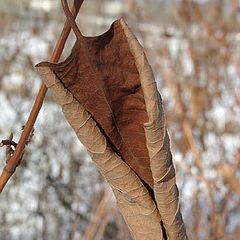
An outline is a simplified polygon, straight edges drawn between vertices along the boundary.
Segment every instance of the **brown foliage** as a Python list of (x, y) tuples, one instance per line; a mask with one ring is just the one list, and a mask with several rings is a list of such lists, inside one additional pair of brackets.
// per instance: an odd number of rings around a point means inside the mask
[[(98, 37), (83, 37), (72, 17), (65, 0), (63, 3), (65, 13), (76, 35), (77, 40), (69, 57), (60, 64), (40, 63), (37, 67), (45, 83), (52, 91), (56, 100), (62, 107), (65, 116), (75, 131), (80, 140), (84, 144), (103, 175), (108, 181), (115, 195), (121, 212), (132, 234), (135, 239), (186, 239), (186, 233), (179, 207), (178, 191), (175, 180), (175, 171), (170, 150), (169, 139), (166, 129), (165, 117), (162, 106), (161, 98), (158, 92), (151, 68), (148, 63), (142, 48), (123, 20), (116, 21), (106, 33)], [(145, 188), (142, 183), (146, 182), (150, 185)], [(161, 219), (164, 226), (161, 230), (160, 223)], [(148, 187), (153, 187), (154, 193)], [(145, 225), (145, 231), (141, 230)]]
[(120, 21), (116, 21), (108, 31), (102, 35), (97, 37), (81, 37), (75, 44), (69, 57), (63, 63), (55, 64), (42, 63), (37, 66), (49, 66), (50, 68), (63, 83), (64, 85), (94, 118), (103, 133), (108, 140), (111, 146), (122, 158), (139, 176), (144, 181), (151, 187), (153, 187), (153, 181), (150, 166), (150, 162), (145, 140), (143, 124), (148, 119), (146, 111), (143, 93), (134, 59), (129, 49), (127, 39), (121, 26)]

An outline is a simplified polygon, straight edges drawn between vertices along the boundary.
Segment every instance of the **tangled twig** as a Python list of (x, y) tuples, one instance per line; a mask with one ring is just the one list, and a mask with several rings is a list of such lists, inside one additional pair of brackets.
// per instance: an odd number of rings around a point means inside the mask
[[(0, 144), (0, 147), (2, 147), (6, 146), (6, 164), (8, 163), (14, 152), (17, 146), (17, 144), (14, 140), (13, 142), (13, 133), (11, 133), (9, 137), (7, 138), (9, 139), (2, 140)], [(17, 165), (18, 167), (21, 164), (24, 153), (24, 151), (23, 151), (19, 159), (19, 161)]]
[[(0, 147), (6, 146), (6, 164), (8, 163), (11, 157), (12, 157), (17, 146), (17, 144), (14, 140), (13, 142), (13, 134), (12, 132), (8, 138), (9, 139), (2, 140), (0, 144)], [(34, 135), (34, 127), (31, 132), (27, 141), (26, 140), (26, 145), (27, 145), (31, 142)], [(22, 152), (18, 162), (16, 166), (16, 167), (20, 165), (22, 161), (25, 150), (25, 147)], [(24, 126), (22, 126), (22, 131), (24, 130)]]

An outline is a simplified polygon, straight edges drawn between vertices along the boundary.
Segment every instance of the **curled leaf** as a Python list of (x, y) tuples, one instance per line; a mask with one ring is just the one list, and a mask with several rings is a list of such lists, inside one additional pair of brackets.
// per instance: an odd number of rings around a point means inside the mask
[(86, 110), (72, 95), (57, 78), (50, 68), (46, 66), (37, 68), (47, 86), (49, 87), (52, 92), (55, 99), (62, 107), (63, 112), (66, 118), (73, 128), (81, 142), (83, 142), (92, 158), (96, 164), (99, 170), (109, 183), (112, 188), (117, 200), (117, 203), (122, 214), (134, 238), (134, 239), (143, 240), (147, 239), (152, 240), (159, 239), (159, 240), (163, 239), (162, 232), (160, 225), (161, 219), (157, 208), (149, 193), (139, 178), (125, 162), (113, 151), (106, 138), (97, 125), (96, 121), (93, 118)]
[(143, 124), (148, 121), (144, 98), (139, 77), (134, 58), (130, 51), (127, 38), (125, 34), (120, 21), (115, 21), (107, 32), (100, 36), (96, 37), (84, 37), (81, 41), (77, 41), (69, 57), (63, 62), (58, 64), (44, 63), (39, 64), (38, 66), (48, 66), (55, 75), (82, 105), (92, 115), (114, 151), (119, 154), (122, 158), (140, 177), (144, 181), (151, 187), (153, 187), (153, 183)]
[[(84, 37), (78, 30), (72, 19), (68, 18), (78, 38), (69, 57), (64, 61), (58, 64), (44, 62), (36, 65), (45, 83), (52, 91), (56, 101), (61, 105), (66, 118), (75, 131), (81, 142), (85, 145), (100, 171), (110, 184), (118, 201), (118, 205), (135, 239), (163, 239), (163, 233), (166, 229), (167, 239), (186, 239), (186, 233), (179, 207), (179, 196), (175, 178), (175, 169), (174, 169), (161, 98), (157, 90), (152, 70), (139, 43), (126, 24), (123, 19), (115, 21), (107, 32), (100, 36), (94, 37)], [(161, 220), (164, 226), (163, 231), (160, 224)]]

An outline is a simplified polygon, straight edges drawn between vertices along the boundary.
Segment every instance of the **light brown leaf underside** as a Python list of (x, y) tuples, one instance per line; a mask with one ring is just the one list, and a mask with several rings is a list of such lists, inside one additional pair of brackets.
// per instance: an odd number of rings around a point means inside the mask
[[(45, 83), (51, 90), (56, 100), (62, 107), (65, 116), (77, 134), (80, 140), (87, 148), (100, 171), (108, 181), (112, 188), (117, 199), (120, 210), (135, 239), (163, 239), (160, 221), (162, 220), (168, 239), (174, 239), (176, 240), (187, 239), (185, 229), (179, 207), (179, 196), (175, 180), (175, 170), (172, 161), (172, 156), (170, 150), (169, 138), (166, 129), (165, 116), (163, 111), (161, 97), (157, 90), (151, 67), (148, 63), (142, 48), (124, 21), (122, 19), (117, 21), (117, 26), (121, 28), (124, 35), (131, 58), (137, 71), (138, 79), (141, 89), (140, 94), (144, 100), (144, 112), (148, 115), (141, 119), (144, 131), (144, 139), (149, 161), (149, 172), (153, 181), (154, 199), (150, 196), (148, 191), (141, 181), (142, 179), (146, 180), (143, 172), (138, 172), (124, 159), (109, 142), (108, 136), (102, 130), (95, 118), (94, 114), (90, 114), (82, 103), (66, 87), (59, 75), (53, 69), (51, 64), (39, 64), (38, 69)], [(70, 74), (69, 81), (78, 81), (74, 79), (74, 71), (69, 70), (67, 73), (62, 72), (61, 74)], [(143, 164), (139, 159), (138, 164)], [(157, 208), (154, 203), (156, 200)], [(138, 177), (133, 170), (137, 172)]]
[(170, 149), (169, 139), (166, 127), (166, 121), (161, 98), (156, 85), (152, 70), (148, 62), (141, 46), (124, 21), (121, 21), (124, 30), (129, 44), (130, 49), (136, 61), (135, 61), (140, 77), (141, 84), (143, 89), (145, 102), (149, 120), (144, 126), (146, 135), (146, 139), (153, 179), (154, 179), (154, 194), (163, 223), (169, 239), (186, 239), (186, 233), (179, 207), (179, 195), (175, 177), (175, 171), (172, 159), (172, 155)]
[(131, 169), (109, 146), (105, 137), (101, 132), (95, 121), (82, 105), (78, 102), (56, 77), (50, 69), (46, 66), (37, 68), (47, 86), (52, 92), (56, 102), (61, 105), (64, 115), (76, 133), (80, 141), (84, 144), (99, 170), (109, 183), (116, 197), (118, 206), (135, 240), (136, 239), (143, 240), (150, 239), (148, 240), (162, 239), (162, 232), (160, 226), (161, 219), (155, 204), (149, 193), (135, 173)]

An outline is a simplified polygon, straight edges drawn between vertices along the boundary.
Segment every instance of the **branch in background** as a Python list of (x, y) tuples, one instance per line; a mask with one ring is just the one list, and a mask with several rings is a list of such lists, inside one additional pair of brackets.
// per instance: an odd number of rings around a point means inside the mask
[[(207, 178), (205, 176), (203, 170), (203, 161), (201, 156), (199, 152), (198, 151), (196, 142), (194, 138), (191, 125), (186, 115), (186, 111), (185, 106), (182, 100), (180, 88), (180, 86), (176, 81), (176, 74), (173, 68), (172, 67), (166, 68), (162, 66), (161, 66), (164, 80), (165, 80), (169, 87), (172, 93), (172, 95), (175, 101), (175, 109), (179, 116), (181, 120), (181, 124), (182, 128), (191, 150), (193, 155), (195, 159), (195, 164), (198, 170), (202, 180), (206, 186), (208, 190), (209, 197), (212, 209), (214, 209), (214, 198), (213, 194), (211, 190), (211, 185)], [(163, 59), (167, 59), (164, 56)]]
[[(33, 126), (37, 118), (39, 112), (42, 106), (45, 95), (46, 95), (47, 89), (44, 84), (42, 84), (37, 96), (34, 104), (28, 119), (18, 143), (14, 152), (12, 156), (3, 170), (1, 175), (0, 178), (0, 193), (1, 193), (6, 184), (15, 171), (15, 170), (18, 165), (25, 148), (25, 147), (33, 128)], [(69, 35), (71, 28), (66, 19), (66, 21), (63, 30), (59, 38), (54, 50), (51, 58), (51, 62), (56, 63), (59, 59), (61, 55), (67, 39)], [(72, 9), (73, 16), (76, 17), (78, 13), (83, 2), (83, 0), (79, 1), (75, 0)]]
[(107, 211), (108, 205), (112, 195), (112, 192), (110, 191), (105, 191), (104, 195), (101, 200), (96, 210), (93, 212), (92, 213), (89, 224), (88, 223), (88, 228), (87, 228), (83, 239), (85, 240), (89, 240), (94, 239), (94, 237), (99, 230), (100, 232), (100, 225), (101, 227), (103, 223), (103, 219), (105, 220), (104, 222), (106, 223), (104, 227), (103, 226), (103, 230), (101, 233), (102, 237), (103, 236), (105, 228), (105, 227), (109, 221), (109, 218), (106, 216), (108, 215)]

